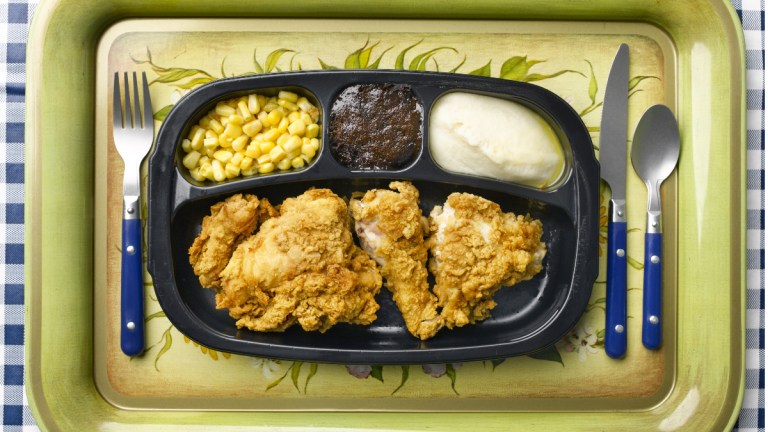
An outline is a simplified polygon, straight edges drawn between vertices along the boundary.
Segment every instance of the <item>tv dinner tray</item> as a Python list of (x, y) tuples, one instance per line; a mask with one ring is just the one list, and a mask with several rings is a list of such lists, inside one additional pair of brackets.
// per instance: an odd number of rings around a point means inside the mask
[[(595, 426), (673, 430), (721, 430), (735, 422), (744, 387), (745, 243), (744, 47), (739, 24), (728, 3), (713, 1), (595, 3), (581, 9), (566, 2), (484, 2), (468, 4), (384, 2), (358, 6), (353, 2), (248, 5), (225, 1), (214, 3), (113, 2), (107, 5), (61, 0), (39, 4), (30, 35), (27, 127), (26, 335), (28, 395), (37, 423), (52, 430), (88, 427), (177, 429), (223, 427), (332, 427), (392, 429), (520, 428), (592, 430)], [(646, 190), (630, 169), (628, 186), (629, 238), (629, 347), (625, 360), (609, 360), (601, 346), (604, 323), (604, 259), (588, 310), (571, 335), (538, 356), (455, 364), (385, 366), (300, 363), (230, 355), (199, 346), (176, 331), (162, 315), (150, 284), (146, 286), (147, 353), (131, 360), (119, 350), (119, 264), (122, 164), (113, 147), (107, 109), (113, 71), (147, 71), (157, 121), (188, 89), (208, 80), (238, 74), (331, 67), (440, 70), (532, 81), (561, 95), (582, 115), (597, 148), (603, 91), (614, 52), (622, 41), (631, 45), (629, 138), (645, 107), (666, 102), (678, 116), (683, 141), (679, 169), (664, 187), (665, 256), (676, 257), (665, 266), (665, 345), (659, 352), (645, 351), (640, 342), (642, 255)]]

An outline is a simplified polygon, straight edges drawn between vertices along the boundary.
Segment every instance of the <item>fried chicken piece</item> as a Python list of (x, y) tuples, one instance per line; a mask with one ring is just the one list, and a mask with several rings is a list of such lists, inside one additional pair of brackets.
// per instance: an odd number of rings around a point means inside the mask
[(430, 214), (430, 238), (426, 241), (432, 255), (429, 264), (436, 281), (434, 291), (442, 308), (441, 313), (448, 328), (459, 327), (485, 319), (490, 315), (490, 310), (496, 306), (493, 296), (501, 286), (508, 286), (533, 277), (542, 269), (542, 261), (546, 253), (545, 243), (541, 242), (542, 223), (527, 216), (517, 216), (512, 213), (502, 213), (500, 206), (492, 201), (467, 193), (453, 193), (448, 197), (444, 206), (436, 206)]
[(230, 197), (223, 201), (213, 205), (210, 210), (211, 214), (203, 219), (201, 232), (188, 250), (190, 262), (203, 287), (215, 287), (220, 285), (219, 274), (226, 266), (233, 252), (239, 243), (252, 233), (263, 221), (271, 217), (277, 216), (277, 212), (266, 199), (259, 200), (256, 196), (238, 194)]
[(282, 331), (297, 322), (306, 331), (326, 331), (336, 323), (369, 324), (374, 321), (379, 307), (374, 298), (380, 289), (382, 280), (374, 261), (353, 243), (350, 220), (345, 202), (328, 189), (312, 189), (295, 198), (286, 199), (279, 209), (280, 215), (264, 222), (257, 233), (239, 245), (221, 274), (221, 289), (216, 296), (217, 309), (228, 308), (231, 316), (236, 319), (238, 328), (245, 327), (255, 331)]
[(423, 340), (433, 337), (443, 326), (443, 320), (437, 312), (437, 298), (430, 292), (427, 277), (427, 249), (424, 243), (425, 229), (421, 211), (418, 205), (419, 191), (409, 182), (393, 182), (389, 184), (391, 190), (378, 189), (369, 191), (359, 200), (350, 200), (350, 210), (355, 223), (356, 232), (363, 248), (381, 267), (381, 272), (387, 281), (387, 286), (404, 318), (408, 331), (413, 335)]

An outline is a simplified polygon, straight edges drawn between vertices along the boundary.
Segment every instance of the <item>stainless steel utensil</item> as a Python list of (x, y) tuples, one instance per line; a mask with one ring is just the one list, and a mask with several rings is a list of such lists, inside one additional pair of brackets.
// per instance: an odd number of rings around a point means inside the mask
[(121, 348), (124, 353), (131, 356), (141, 353), (144, 349), (144, 326), (142, 248), (140, 205), (140, 166), (150, 149), (153, 141), (154, 123), (148, 84), (145, 73), (142, 73), (143, 111), (142, 116), (137, 73), (133, 72), (133, 102), (130, 97), (128, 73), (124, 73), (124, 102), (121, 103), (119, 73), (114, 74), (113, 115), (113, 137), (116, 148), (124, 162), (122, 242), (121, 285)]
[(656, 349), (661, 346), (662, 338), (662, 226), (660, 192), (660, 185), (672, 172), (677, 164), (680, 151), (680, 138), (678, 125), (673, 114), (669, 108), (663, 105), (654, 105), (646, 111), (639, 122), (634, 135), (631, 154), (631, 159), (635, 170), (645, 183), (648, 190), (647, 226), (645, 240), (642, 342), (648, 349)]
[(627, 159), (627, 126), (629, 67), (629, 47), (623, 43), (617, 51), (606, 86), (600, 130), (600, 164), (601, 176), (610, 187), (611, 191), (607, 239), (606, 315), (605, 351), (611, 358), (619, 358), (625, 355), (627, 343), (627, 312), (626, 257), (627, 228), (625, 203)]

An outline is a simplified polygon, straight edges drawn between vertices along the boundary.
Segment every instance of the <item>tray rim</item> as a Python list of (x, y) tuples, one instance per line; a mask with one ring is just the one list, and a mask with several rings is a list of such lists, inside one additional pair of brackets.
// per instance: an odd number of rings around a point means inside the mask
[[(66, 19), (84, 19), (83, 14), (91, 13), (112, 23), (132, 14), (150, 13), (162, 17), (162, 4), (147, 1), (125, 2), (119, 13), (112, 12), (113, 5), (91, 5), (90, 9), (77, 7), (78, 0), (50, 0), (39, 5), (33, 20), (28, 48), (29, 97), (26, 114), (25, 219), (28, 223), (25, 233), (25, 295), (29, 302), (25, 304), (25, 351), (28, 363), (25, 372), (30, 405), (40, 426), (58, 429), (64, 426), (56, 423), (73, 401), (49, 399), (45, 395), (70, 394), (69, 384), (80, 384), (84, 393), (77, 407), (97, 416), (93, 421), (110, 420), (115, 428), (139, 422), (185, 423), (191, 419), (183, 413), (145, 413), (133, 411), (121, 414), (104, 402), (93, 387), (93, 359), (86, 356), (80, 364), (65, 372), (60, 368), (46, 369), (41, 366), (41, 335), (49, 339), (59, 335), (58, 330), (70, 330), (85, 340), (84, 347), (93, 347), (92, 334), (74, 325), (41, 326), (42, 310), (53, 307), (41, 300), (42, 282), (51, 271), (42, 274), (43, 268), (55, 268), (50, 259), (56, 250), (42, 247), (43, 232), (50, 235), (50, 227), (43, 225), (43, 214), (81, 217), (92, 202), (90, 197), (63, 198), (52, 193), (52, 199), (43, 199), (43, 183), (50, 184), (55, 177), (43, 171), (43, 138), (50, 140), (50, 133), (37, 126), (50, 110), (64, 108), (53, 103), (45, 105), (40, 89), (47, 84), (38, 80), (48, 64), (44, 55), (49, 36), (71, 30)], [(730, 3), (713, 0), (711, 5), (727, 27), (723, 30), (738, 49), (728, 57), (738, 59), (729, 66), (736, 85), (731, 90), (732, 105), (740, 109), (731, 111), (731, 135), (739, 145), (729, 153), (731, 165), (738, 168), (738, 183), (729, 190), (734, 211), (726, 216), (733, 220), (728, 245), (734, 245), (729, 263), (731, 282), (741, 287), (739, 295), (731, 295), (740, 307), (729, 322), (743, 336), (745, 332), (745, 228), (745, 94), (744, 43), (740, 25)], [(567, 10), (567, 5), (553, 5), (553, 9), (541, 11), (521, 0), (504, 6), (517, 6), (517, 18), (541, 19), (555, 11), (561, 19), (638, 19), (637, 15), (649, 1), (634, 0), (618, 9), (607, 1), (598, 2), (605, 8), (595, 11), (595, 5)], [(498, 413), (493, 415), (462, 415), (448, 424), (433, 415), (400, 415), (372, 414), (366, 417), (394, 427), (408, 427), (427, 421), (437, 428), (460, 424), (473, 425), (480, 417), (491, 427), (509, 427), (508, 420), (515, 419), (532, 424), (542, 424), (542, 419), (533, 413)], [(236, 419), (212, 414), (209, 419), (222, 425), (226, 420), (243, 426), (257, 420), (300, 427), (312, 421), (315, 426), (360, 425), (361, 416), (323, 415), (321, 419), (298, 414), (286, 419), (268, 414), (240, 415)], [(361, 9), (353, 2), (339, 1), (326, 13), (346, 16), (377, 14), (381, 17), (406, 17), (409, 13), (428, 18), (446, 17), (438, 11), (429, 12), (432, 5), (425, 3), (409, 9), (405, 1), (396, 2), (403, 8), (393, 8), (389, 2), (374, 2), (369, 10)], [(736, 398), (728, 397), (714, 419), (721, 426), (733, 425), (743, 396), (744, 380), (744, 341), (735, 344), (738, 352), (731, 352), (741, 373), (727, 380), (729, 394), (737, 393)], [(80, 23), (85, 25), (61, 45), (78, 46), (105, 29), (103, 23)], [(492, 17), (504, 8), (488, 0), (469, 9), (456, 8), (455, 14), (467, 13), (464, 18)], [(70, 233), (60, 233), (54, 240), (71, 241), (70, 247), (83, 246), (87, 250), (92, 241), (92, 233), (82, 227)], [(84, 124), (62, 125), (51, 118), (50, 123), (64, 128), (68, 138), (88, 138), (94, 132), (87, 118)], [(70, 175), (67, 179), (87, 190), (92, 180), (93, 166), (86, 166), (80, 177)], [(189, 2), (186, 15), (206, 15), (206, 1)], [(663, 28), (671, 23), (662, 16), (649, 12), (639, 17)], [(93, 283), (86, 275), (93, 265), (87, 262), (82, 265), (85, 271), (73, 277), (76, 282)], [(280, 4), (274, 1), (261, 11), (268, 17), (278, 15)], [(75, 95), (92, 94), (81, 82), (68, 91)], [(89, 305), (76, 304), (74, 309), (90, 317), (93, 312), (88, 301)], [(605, 420), (623, 421), (614, 414), (596, 413)], [(549, 418), (563, 425), (567, 419), (553, 413)], [(89, 113), (90, 100), (84, 98), (78, 103)], [(83, 60), (93, 62), (93, 55), (81, 49)], [(89, 157), (90, 151), (81, 149), (71, 155)], [(567, 423), (577, 429), (588, 428), (588, 423)], [(61, 377), (68, 378), (60, 383), (54, 382)], [(86, 78), (92, 77), (92, 72), (86, 72)], [(38, 43), (44, 48), (38, 51)]]

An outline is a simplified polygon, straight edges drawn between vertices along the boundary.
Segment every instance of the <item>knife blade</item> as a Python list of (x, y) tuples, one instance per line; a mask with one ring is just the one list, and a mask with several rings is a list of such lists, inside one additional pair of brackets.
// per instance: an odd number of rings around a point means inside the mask
[(628, 98), (629, 66), (629, 49), (627, 44), (621, 44), (613, 61), (606, 86), (600, 129), (600, 164), (601, 176), (610, 187), (611, 195), (609, 210), (607, 241), (606, 312), (605, 349), (606, 354), (614, 359), (625, 356), (627, 344), (627, 293), (626, 244), (627, 240), (626, 203)]

